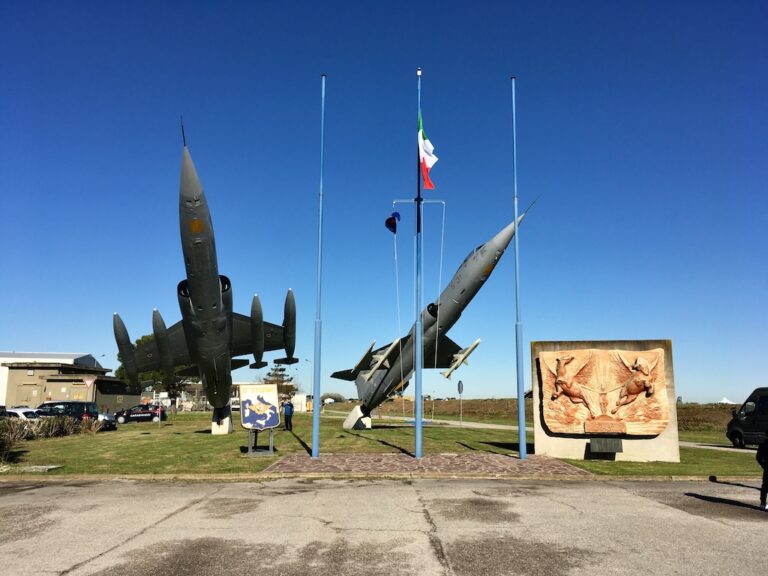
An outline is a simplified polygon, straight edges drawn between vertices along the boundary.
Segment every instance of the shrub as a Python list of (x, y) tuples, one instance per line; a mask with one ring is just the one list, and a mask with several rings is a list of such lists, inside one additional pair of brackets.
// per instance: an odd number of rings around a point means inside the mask
[(31, 421), (20, 419), (7, 419), (0, 421), (0, 462), (7, 462), (12, 451), (20, 441), (66, 436), (80, 433), (85, 434), (94, 434), (102, 428), (102, 423), (94, 418), (80, 421), (67, 416), (57, 416), (36, 419)]
[(15, 444), (24, 440), (35, 438), (34, 430), (34, 426), (32, 422), (22, 419), (8, 419), (6, 423), (6, 429), (8, 437), (11, 443)]
[(78, 428), (77, 432), (83, 434), (93, 434), (99, 431), (102, 427), (102, 422), (96, 419), (85, 419), (78, 422)]
[(7, 462), (11, 452), (18, 443), (26, 439), (34, 438), (33, 426), (25, 420), (17, 419), (7, 419), (0, 422), (0, 462)]
[(35, 431), (37, 438), (45, 438), (66, 436), (75, 433), (79, 428), (77, 420), (67, 416), (57, 416), (48, 418), (40, 418), (36, 423)]
[(8, 420), (0, 421), (0, 463), (4, 463), (8, 460), (8, 456), (13, 448), (13, 443), (8, 432)]

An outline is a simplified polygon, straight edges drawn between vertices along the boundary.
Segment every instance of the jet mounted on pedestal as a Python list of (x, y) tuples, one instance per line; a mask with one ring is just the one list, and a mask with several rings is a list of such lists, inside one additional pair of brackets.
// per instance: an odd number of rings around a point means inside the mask
[[(480, 343), (480, 338), (464, 349), (446, 336), (449, 329), (457, 322), (463, 311), (487, 280), (515, 234), (516, 224), (512, 222), (487, 242), (474, 249), (465, 259), (438, 300), (428, 305), (422, 312), (423, 340), (423, 368), (446, 368), (442, 374), (448, 378), (468, 357)], [(375, 341), (369, 348), (354, 368), (333, 373), (331, 377), (356, 382), (360, 404), (351, 411), (342, 426), (346, 429), (362, 429), (371, 427), (370, 413), (389, 397), (407, 387), (414, 370), (414, 342), (415, 324), (407, 335), (374, 351)], [(527, 209), (517, 220), (518, 226), (527, 213)]]
[(182, 320), (167, 328), (159, 312), (154, 309), (152, 321), (154, 339), (134, 348), (122, 319), (116, 312), (113, 318), (114, 333), (123, 366), (130, 382), (138, 385), (138, 374), (146, 371), (163, 370), (165, 384), (173, 383), (175, 366), (192, 364), (189, 375), (198, 375), (203, 383), (208, 402), (214, 407), (213, 420), (216, 424), (227, 423), (230, 430), (231, 370), (248, 365), (248, 360), (233, 357), (254, 354), (253, 369), (267, 366), (262, 357), (264, 352), (284, 348), (287, 357), (274, 361), (279, 364), (292, 364), (298, 361), (293, 355), (295, 344), (296, 307), (293, 292), (289, 289), (285, 301), (283, 326), (263, 321), (261, 304), (257, 295), (253, 297), (250, 317), (233, 312), (231, 283), (228, 277), (219, 274), (213, 228), (207, 201), (185, 142), (183, 150), (180, 184), (179, 209), (180, 233), (187, 277), (177, 285), (177, 294)]

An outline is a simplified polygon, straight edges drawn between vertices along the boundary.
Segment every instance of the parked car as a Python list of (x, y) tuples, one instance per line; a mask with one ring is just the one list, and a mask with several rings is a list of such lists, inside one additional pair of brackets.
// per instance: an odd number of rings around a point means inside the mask
[(25, 420), (35, 420), (39, 418), (38, 412), (34, 409), (27, 407), (23, 408), (11, 408), (7, 409), (7, 417)]
[(726, 435), (735, 447), (741, 448), (749, 444), (759, 444), (765, 439), (768, 428), (768, 388), (757, 388), (752, 392), (744, 403), (738, 410), (734, 409), (732, 413), (732, 418), (727, 426)]
[(98, 418), (98, 408), (96, 402), (70, 401), (46, 401), (36, 408), (40, 417), (67, 416), (80, 420), (92, 418), (94, 419)]
[(117, 430), (117, 424), (115, 416), (111, 414), (105, 413), (98, 413), (98, 419), (102, 424), (101, 430)]
[(119, 424), (123, 424), (132, 421), (149, 421), (156, 422), (167, 419), (165, 408), (160, 405), (146, 404), (148, 405), (137, 405), (122, 411), (116, 412), (114, 416)]
[(4, 419), (8, 417), (7, 415), (6, 408), (5, 406), (1, 405), (0, 406), (0, 419)]

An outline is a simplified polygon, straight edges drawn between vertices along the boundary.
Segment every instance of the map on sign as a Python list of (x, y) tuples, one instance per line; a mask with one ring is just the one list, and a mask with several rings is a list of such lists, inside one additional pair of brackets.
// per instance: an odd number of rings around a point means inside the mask
[(263, 430), (278, 427), (280, 423), (277, 386), (262, 384), (258, 385), (240, 385), (241, 422), (242, 426), (247, 429)]

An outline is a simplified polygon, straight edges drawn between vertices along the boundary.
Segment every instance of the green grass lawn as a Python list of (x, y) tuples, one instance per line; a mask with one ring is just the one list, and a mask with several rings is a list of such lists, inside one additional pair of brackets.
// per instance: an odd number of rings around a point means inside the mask
[[(210, 413), (186, 413), (172, 416), (162, 425), (148, 423), (132, 423), (119, 426), (117, 431), (21, 442), (16, 449), (10, 474), (14, 467), (36, 465), (62, 465), (48, 475), (87, 474), (168, 474), (175, 475), (253, 473), (262, 471), (283, 455), (291, 453), (310, 454), (312, 438), (312, 414), (295, 414), (293, 434), (279, 429), (274, 432), (276, 456), (249, 458), (243, 452), (247, 443), (247, 431), (240, 426), (239, 414), (234, 414), (234, 435), (215, 436), (210, 433)], [(574, 465), (600, 475), (690, 475), (751, 476), (759, 474), (753, 451), (737, 453), (682, 447), (680, 464), (591, 461), (571, 461)], [(341, 428), (341, 419), (331, 413), (323, 417), (320, 439), (320, 453), (374, 453), (395, 452), (412, 453), (414, 446), (414, 429), (396, 421), (375, 421), (372, 430), (346, 431)], [(423, 453), (458, 453), (476, 451), (517, 454), (517, 431), (471, 429), (435, 424), (423, 428)], [(725, 444), (717, 433), (687, 433), (680, 438), (721, 444)], [(260, 433), (259, 446), (268, 445), (268, 433)], [(528, 432), (529, 453), (532, 446), (533, 434)]]
[(755, 476), (761, 475), (761, 470), (755, 459), (754, 452), (748, 452), (740, 453), (681, 447), (680, 452), (680, 463), (672, 463), (652, 462), (648, 463), (630, 462), (586, 461), (565, 460), (571, 464), (596, 474), (604, 475), (619, 476), (627, 475), (634, 476)]
[(682, 441), (698, 442), (716, 445), (728, 446), (732, 446), (732, 443), (727, 439), (723, 430), (684, 431), (680, 430), (679, 433), (679, 439)]
[[(118, 431), (21, 442), (15, 451), (13, 466), (52, 465), (64, 466), (48, 474), (205, 474), (250, 473), (262, 471), (281, 456), (290, 453), (310, 454), (312, 439), (312, 414), (295, 414), (293, 434), (278, 428), (273, 435), (277, 456), (251, 458), (241, 452), (247, 445), (248, 432), (240, 426), (239, 414), (234, 414), (234, 434), (218, 436), (210, 434), (210, 413), (188, 413), (170, 417), (161, 425), (148, 423), (131, 423), (118, 426)], [(320, 453), (351, 453), (413, 452), (414, 443), (413, 429), (398, 423), (382, 424), (369, 431), (346, 431), (341, 428), (341, 419), (325, 417), (321, 426)], [(471, 432), (458, 428), (426, 426), (423, 432), (423, 449), (425, 453), (464, 452), (475, 450), (505, 453), (517, 452), (516, 437), (507, 431), (483, 430)], [(260, 433), (259, 446), (268, 446), (268, 433)]]

